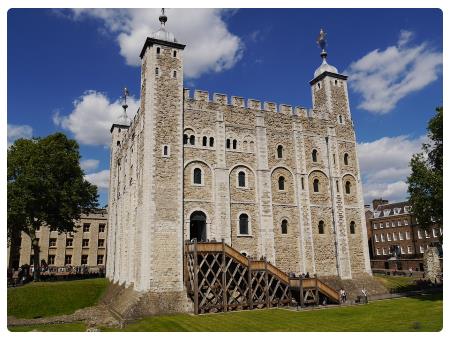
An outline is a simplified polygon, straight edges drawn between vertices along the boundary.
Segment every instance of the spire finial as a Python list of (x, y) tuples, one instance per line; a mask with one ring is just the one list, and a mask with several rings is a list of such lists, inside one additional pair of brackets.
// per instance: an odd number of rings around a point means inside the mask
[(128, 108), (127, 101), (127, 97), (129, 96), (129, 92), (127, 88), (128, 87), (124, 87), (123, 92), (123, 102), (124, 102), (122, 106), (124, 110), (124, 115), (126, 115), (126, 109)]
[(317, 39), (317, 43), (322, 50), (320, 56), (321, 54), (321, 56), (325, 63), (326, 62), (325, 60), (327, 56), (326, 47), (326, 32), (321, 28)]
[(167, 16), (165, 14), (165, 10), (163, 7), (161, 10), (161, 15), (159, 16), (159, 20), (161, 24), (161, 26), (165, 26), (165, 24), (167, 21)]

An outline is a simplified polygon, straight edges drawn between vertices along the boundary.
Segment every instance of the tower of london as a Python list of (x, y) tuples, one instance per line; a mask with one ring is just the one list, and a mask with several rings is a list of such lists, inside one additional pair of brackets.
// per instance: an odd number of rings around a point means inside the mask
[(114, 282), (153, 295), (155, 300), (162, 294), (176, 302), (186, 299), (184, 275), (184, 249), (186, 241), (205, 242), (224, 242), (246, 256), (265, 259), (286, 273), (306, 273), (350, 279), (371, 273), (368, 249), (360, 171), (347, 87), (347, 77), (327, 62), (325, 35), (322, 30), (318, 39), (322, 49), (320, 66), (315, 70), (311, 82), (312, 109), (198, 90), (190, 90), (183, 87), (183, 56), (185, 47), (165, 27), (167, 16), (160, 16), (161, 28), (145, 40), (141, 52), (141, 89), (139, 110), (131, 121), (126, 114), (126, 104), (123, 114), (111, 127), (111, 143), (107, 277)]

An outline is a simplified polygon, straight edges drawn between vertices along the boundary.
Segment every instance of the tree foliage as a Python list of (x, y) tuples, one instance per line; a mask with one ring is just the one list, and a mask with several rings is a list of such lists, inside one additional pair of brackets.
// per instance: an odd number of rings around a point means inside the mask
[(82, 210), (89, 211), (97, 207), (98, 201), (97, 187), (84, 180), (84, 173), (80, 166), (79, 146), (75, 140), (71, 140), (61, 133), (55, 133), (44, 138), (24, 139), (19, 139), (8, 149), (7, 160), (7, 219), (8, 239), (22, 231), (30, 236), (34, 253), (35, 272), (39, 264), (39, 248), (36, 237), (36, 231), (43, 225), (48, 226), (52, 231), (69, 232), (74, 230), (76, 220), (80, 218)]
[(443, 107), (436, 108), (436, 115), (428, 122), (428, 134), (429, 142), (423, 145), (423, 152), (414, 155), (410, 162), (412, 172), (407, 181), (409, 186), (408, 189), (412, 211), (416, 217), (418, 222), (422, 227), (427, 228), (434, 224), (442, 225), (443, 211)]

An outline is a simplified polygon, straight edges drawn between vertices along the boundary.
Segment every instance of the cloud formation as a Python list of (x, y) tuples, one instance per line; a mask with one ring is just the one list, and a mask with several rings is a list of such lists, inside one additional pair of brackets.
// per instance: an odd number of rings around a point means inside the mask
[[(167, 10), (168, 20), (165, 28), (174, 34), (178, 42), (187, 44), (184, 55), (184, 74), (186, 78), (197, 78), (206, 72), (218, 72), (232, 68), (241, 57), (243, 50), (243, 44), (240, 38), (229, 31), (223, 17), (230, 11), (222, 9), (171, 9)], [(88, 18), (95, 18), (101, 20), (106, 31), (114, 36), (120, 48), (120, 53), (125, 59), (128, 65), (136, 66), (140, 65), (139, 54), (146, 38), (161, 27), (157, 19), (160, 14), (160, 9), (72, 9), (71, 15), (67, 16), (76, 21)]]
[(103, 170), (98, 172), (85, 175), (85, 179), (92, 184), (96, 185), (99, 189), (109, 189), (109, 185), (110, 171), (108, 170)]
[(425, 87), (436, 80), (442, 70), (443, 56), (441, 52), (437, 52), (425, 42), (418, 45), (410, 44), (413, 34), (409, 31), (401, 31), (396, 45), (388, 47), (384, 50), (377, 49), (370, 52), (357, 61), (351, 63), (347, 71), (350, 76), (349, 87), (362, 96), (362, 101), (358, 107), (376, 114), (385, 114), (393, 110), (399, 101), (408, 95)]
[(97, 169), (97, 168), (99, 164), (99, 160), (93, 159), (87, 159), (85, 160), (81, 160), (80, 163), (81, 168), (85, 171), (89, 171)]
[(420, 152), (423, 143), (427, 142), (427, 137), (411, 138), (405, 135), (401, 135), (396, 137), (384, 137), (375, 141), (358, 144), (358, 151), (360, 166), (363, 182), (363, 188), (365, 203), (368, 204), (375, 198), (384, 198), (390, 201), (401, 201), (407, 198), (407, 187), (406, 179), (410, 173), (409, 162), (413, 154)]
[(15, 140), (22, 138), (28, 139), (32, 137), (32, 133), (33, 131), (31, 126), (27, 125), (21, 125), (7, 124), (7, 145), (8, 147), (13, 144)]
[[(53, 116), (53, 122), (60, 127), (73, 133), (75, 138), (79, 143), (87, 145), (102, 145), (109, 146), (111, 141), (110, 130), (111, 126), (123, 112), (120, 100), (110, 102), (109, 98), (104, 93), (93, 91), (86, 91), (83, 95), (73, 102), (74, 108), (72, 112), (67, 116), (63, 116), (57, 111)], [(138, 100), (131, 96), (126, 100), (129, 107), (127, 111), (129, 117), (133, 118), (137, 111), (139, 104)]]

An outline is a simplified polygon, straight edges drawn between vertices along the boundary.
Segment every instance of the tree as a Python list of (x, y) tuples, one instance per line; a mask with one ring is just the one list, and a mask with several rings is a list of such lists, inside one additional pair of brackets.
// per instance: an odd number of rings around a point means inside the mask
[(84, 173), (80, 166), (79, 146), (75, 140), (71, 140), (61, 133), (55, 133), (44, 138), (24, 139), (19, 139), (8, 149), (7, 158), (7, 221), (8, 239), (22, 232), (30, 236), (34, 258), (34, 280), (39, 279), (39, 245), (36, 236), (36, 231), (45, 224), (51, 231), (66, 232), (74, 231), (75, 221), (79, 219), (82, 211), (89, 212), (98, 206), (97, 186), (91, 184), (84, 179)]
[(409, 186), (408, 189), (412, 211), (416, 217), (419, 224), (424, 228), (428, 228), (434, 224), (442, 225), (443, 211), (443, 108), (440, 107), (436, 109), (436, 115), (430, 119), (427, 129), (428, 133), (429, 143), (422, 144), (423, 152), (414, 155), (410, 162), (412, 172), (407, 181)]

